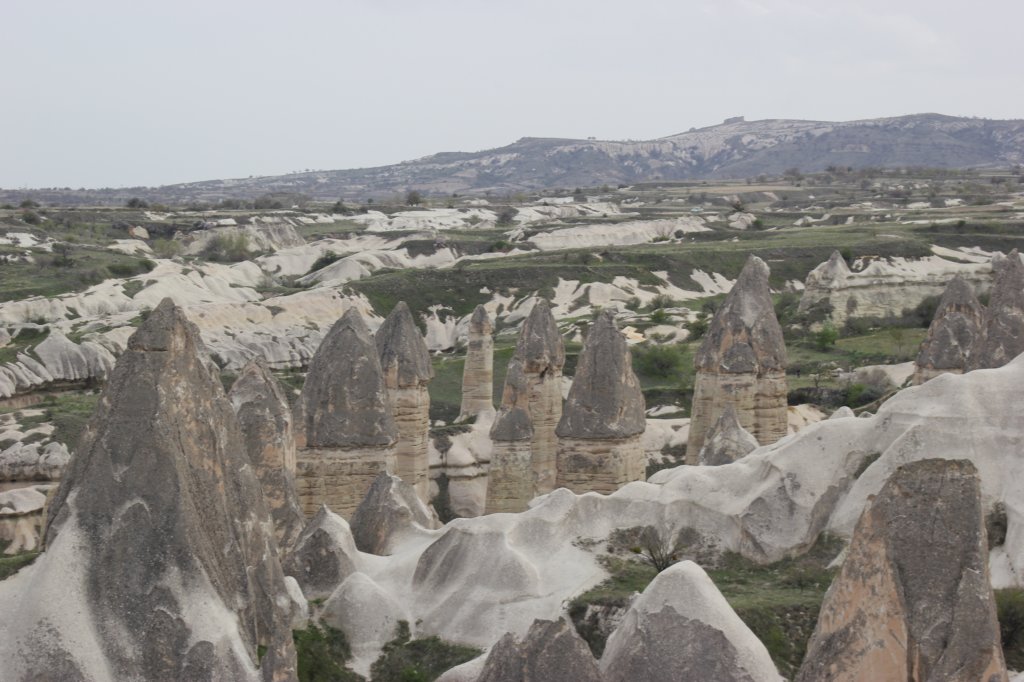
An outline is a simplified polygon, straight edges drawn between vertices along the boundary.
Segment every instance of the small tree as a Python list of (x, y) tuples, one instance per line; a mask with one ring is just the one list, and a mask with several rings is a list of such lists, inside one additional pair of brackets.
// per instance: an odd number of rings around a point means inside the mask
[(405, 199), (405, 204), (411, 206), (417, 206), (423, 204), (423, 195), (417, 190), (411, 189), (406, 192)]
[(140, 209), (144, 209), (149, 207), (149, 203), (144, 200), (137, 197), (134, 197), (129, 199), (126, 203), (126, 208)]
[(658, 573), (681, 560), (681, 549), (678, 540), (671, 540), (664, 538), (654, 527), (646, 526), (640, 535), (638, 544), (630, 548), (630, 551), (652, 566)]
[(835, 344), (839, 336), (838, 330), (828, 321), (814, 336), (814, 343), (818, 350), (825, 351), (830, 350)]

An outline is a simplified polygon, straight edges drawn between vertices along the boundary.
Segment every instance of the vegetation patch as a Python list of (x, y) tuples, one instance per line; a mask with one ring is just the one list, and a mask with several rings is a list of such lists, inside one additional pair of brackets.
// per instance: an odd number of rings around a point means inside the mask
[(296, 649), (298, 664), (298, 677), (301, 682), (364, 682), (364, 678), (345, 667), (345, 662), (351, 658), (351, 650), (343, 632), (327, 625), (318, 625), (312, 623), (304, 630), (293, 631), (293, 639)]
[(396, 630), (395, 639), (385, 645), (381, 657), (371, 666), (371, 679), (375, 682), (431, 682), (451, 668), (466, 662), (480, 655), (482, 651), (475, 648), (451, 643), (434, 636), (418, 639), (411, 639), (409, 625), (406, 621), (400, 621)]

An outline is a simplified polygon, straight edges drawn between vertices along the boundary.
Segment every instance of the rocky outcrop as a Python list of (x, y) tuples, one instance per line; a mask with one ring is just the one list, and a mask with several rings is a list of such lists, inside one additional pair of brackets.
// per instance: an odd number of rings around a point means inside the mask
[(552, 621), (540, 620), (534, 621), (524, 639), (520, 641), (511, 633), (505, 635), (488, 653), (482, 670), (475, 682), (548, 682), (559, 680), (578, 682), (600, 682), (604, 679), (587, 645), (572, 626), (564, 618)]
[(238, 244), (245, 250), (255, 255), (262, 251), (273, 251), (305, 245), (305, 241), (298, 233), (292, 225), (285, 222), (269, 222), (268, 217), (264, 217), (254, 224), (236, 225), (234, 220), (226, 219), (227, 225), (220, 222), (201, 229), (176, 236), (184, 245), (184, 252), (189, 255), (199, 255), (212, 248), (216, 248), (218, 241), (230, 240)]
[(916, 358), (913, 384), (919, 384), (943, 373), (962, 373), (967, 364), (970, 349), (982, 330), (984, 317), (984, 310), (971, 287), (961, 276), (956, 276), (947, 286)]
[(599, 666), (608, 681), (643, 680), (649, 682), (673, 682), (685, 680), (781, 681), (765, 647), (735, 613), (704, 571), (693, 562), (685, 561), (663, 570), (632, 604), (618, 627), (608, 639)]
[(638, 379), (632, 370), (630, 353), (625, 337), (616, 329), (613, 311), (605, 311), (595, 321), (588, 334), (578, 361), (576, 373), (558, 426), (557, 487), (565, 487), (577, 493), (592, 491), (609, 493), (629, 482), (644, 479), (646, 462), (640, 438), (646, 428), (645, 403)]
[(51, 485), (40, 485), (9, 490), (0, 492), (0, 541), (7, 543), (3, 554), (11, 555), (25, 551), (34, 551), (40, 548), (47, 496), (55, 486)]
[(392, 543), (401, 540), (411, 534), (421, 535), (426, 531), (439, 525), (431, 511), (425, 506), (411, 486), (396, 476), (381, 472), (375, 480), (369, 491), (352, 516), (350, 527), (357, 548), (363, 552), (380, 555), (390, 554)]
[(297, 453), (297, 483), (300, 502), (306, 515), (312, 515), (323, 503), (344, 517), (351, 515), (380, 472), (392, 473), (395, 468), (395, 445), (398, 434), (392, 414), (380, 361), (372, 338), (358, 310), (354, 308), (348, 310), (329, 331), (311, 362), (305, 383), (295, 409)]
[[(521, 329), (516, 348), (507, 371), (501, 406), (490, 431), (494, 446), (489, 477), (488, 511), (521, 511), (533, 496), (551, 491), (555, 487), (557, 454), (556, 428), (562, 412), (561, 374), (565, 359), (564, 344), (547, 300), (537, 299)], [(528, 445), (532, 471), (525, 482), (522, 462)]]
[(49, 509), (45, 552), (31, 568), (0, 584), (0, 658), (10, 679), (297, 680), (286, 588), (269, 515), (257, 479), (246, 454), (237, 420), (200, 342), (198, 330), (170, 300), (162, 302), (129, 340)]
[(728, 464), (744, 456), (758, 447), (757, 440), (741, 426), (734, 406), (730, 403), (725, 408), (718, 420), (707, 434), (704, 444), (699, 453), (699, 464), (713, 466)]
[(808, 274), (797, 312), (829, 320), (838, 327), (851, 318), (883, 318), (902, 315), (904, 310), (913, 309), (928, 298), (942, 295), (948, 281), (955, 276), (960, 276), (978, 292), (987, 291), (992, 283), (992, 266), (988, 263), (962, 263), (935, 255), (922, 258), (881, 258), (854, 263), (861, 269), (852, 270), (838, 251), (834, 251), (828, 261), (819, 265)]
[(291, 410), (282, 388), (261, 359), (247, 364), (234, 383), (228, 395), (242, 429), (246, 450), (255, 469), (274, 523), (278, 545), (283, 551), (292, 546), (302, 530), (304, 519), (299, 505), (295, 482), (296, 455)]
[(493, 413), (493, 324), (483, 305), (477, 305), (469, 321), (468, 338), (462, 383), (462, 397), (459, 421), (484, 413)]
[(787, 388), (785, 372), (787, 357), (782, 331), (776, 318), (768, 284), (769, 268), (759, 257), (750, 256), (734, 286), (715, 315), (695, 357), (696, 377), (686, 463), (696, 464), (708, 430), (718, 419), (727, 404), (734, 404), (741, 425), (762, 445), (773, 443), (787, 434)]
[(303, 530), (298, 540), (283, 562), (283, 567), (286, 574), (295, 578), (307, 599), (317, 599), (327, 597), (347, 578), (360, 569), (360, 559), (349, 524), (341, 517), (332, 512), (323, 504)]
[(803, 682), (822, 680), (904, 680), (995, 681), (1007, 679), (988, 568), (988, 549), (981, 492), (976, 468), (966, 460), (922, 460), (899, 467), (860, 518), (840, 573), (827, 594), (798, 679)]
[(0, 453), (0, 480), (13, 481), (58, 481), (71, 458), (66, 445), (53, 441), (44, 446), (34, 443), (15, 442)]
[(1024, 264), (1015, 248), (1007, 257), (994, 262), (995, 277), (988, 307), (985, 312), (982, 332), (971, 348), (968, 364), (969, 369), (993, 368), (1003, 366), (1024, 351)]
[(0, 365), (0, 398), (8, 397), (33, 391), (44, 386), (105, 380), (115, 363), (115, 357), (108, 349), (95, 342), (87, 341), (77, 344), (58, 331), (41, 327), (48, 332), (47, 337), (32, 349), (32, 355), (26, 352), (17, 353), (16, 360)]
[(428, 500), (429, 474), (428, 443), (430, 399), (427, 386), (434, 374), (428, 350), (406, 303), (399, 302), (385, 320), (374, 336), (398, 437), (395, 454), (395, 474), (412, 486), (423, 501)]

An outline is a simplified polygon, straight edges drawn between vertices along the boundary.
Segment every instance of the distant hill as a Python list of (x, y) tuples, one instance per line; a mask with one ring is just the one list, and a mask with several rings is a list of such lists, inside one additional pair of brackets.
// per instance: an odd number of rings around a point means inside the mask
[[(384, 196), (416, 189), (432, 194), (510, 192), (623, 184), (641, 181), (737, 178), (780, 173), (793, 167), (805, 172), (821, 171), (830, 166), (875, 167), (930, 167), (949, 168), (1004, 167), (1024, 163), (1024, 120), (991, 120), (927, 114), (843, 122), (770, 119), (758, 121), (730, 119), (726, 123), (647, 141), (610, 141), (544, 138), (524, 138), (505, 147), (469, 153), (445, 152), (393, 165), (362, 169), (318, 171), (242, 179), (214, 180), (149, 188), (106, 190), (35, 190), (34, 198), (63, 203), (120, 201), (133, 196), (164, 202), (214, 201), (226, 198), (252, 198), (272, 192), (301, 193), (316, 199), (334, 200), (340, 197), (355, 200)], [(26, 196), (26, 192), (0, 191), (0, 200)]]

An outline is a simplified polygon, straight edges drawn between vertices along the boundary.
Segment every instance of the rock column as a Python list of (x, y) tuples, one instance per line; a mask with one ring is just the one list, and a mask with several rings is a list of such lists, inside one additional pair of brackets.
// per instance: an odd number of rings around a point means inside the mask
[(306, 517), (312, 516), (322, 503), (343, 517), (349, 517), (364, 497), (378, 474), (382, 472), (393, 473), (395, 468), (395, 445), (398, 439), (398, 432), (392, 415), (381, 365), (374, 342), (358, 310), (351, 307), (329, 331), (311, 361), (303, 389), (295, 409), (297, 456), (297, 483), (300, 501)]
[[(561, 377), (565, 359), (564, 344), (547, 301), (539, 298), (522, 327), (515, 351), (507, 372), (501, 407), (491, 428), (490, 437), (494, 443), (488, 486), (487, 511), (522, 511), (534, 496), (549, 492), (555, 488), (557, 451), (555, 430), (562, 413)], [(526, 460), (530, 463), (529, 471), (524, 471)]]
[(462, 398), (459, 421), (484, 413), (494, 413), (493, 396), (493, 325), (483, 305), (478, 305), (471, 316), (469, 324), (468, 341), (462, 384)]
[(708, 430), (718, 419), (728, 403), (735, 407), (741, 426), (751, 433), (761, 445), (773, 443), (787, 434), (787, 385), (785, 373), (787, 358), (782, 332), (775, 315), (768, 283), (769, 268), (759, 257), (750, 256), (734, 286), (713, 319), (695, 359), (696, 377), (687, 454), (687, 464), (696, 464)]
[(958, 275), (947, 286), (916, 359), (913, 383), (920, 384), (942, 373), (962, 373), (968, 361), (968, 355), (983, 326), (984, 310), (970, 285)]
[(969, 370), (1001, 367), (1024, 351), (1024, 266), (1016, 248), (1006, 257), (992, 263), (995, 275), (988, 308), (986, 309), (982, 331), (971, 348), (967, 365)]
[(591, 491), (610, 493), (629, 482), (645, 480), (645, 460), (640, 438), (646, 427), (645, 404), (639, 382), (632, 369), (629, 349), (624, 337), (615, 326), (614, 313), (606, 311), (598, 317), (587, 336), (563, 413), (557, 428), (558, 444), (556, 485), (580, 493)]
[(422, 501), (427, 502), (429, 491), (429, 467), (428, 448), (430, 399), (427, 385), (434, 375), (428, 350), (406, 303), (399, 302), (378, 331), (375, 339), (398, 437), (396, 448), (395, 474), (412, 487)]

